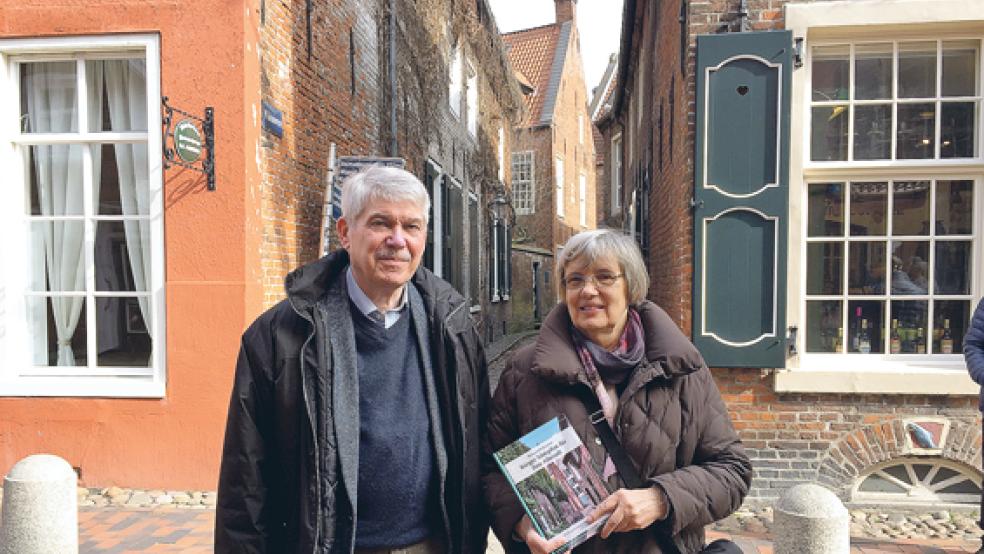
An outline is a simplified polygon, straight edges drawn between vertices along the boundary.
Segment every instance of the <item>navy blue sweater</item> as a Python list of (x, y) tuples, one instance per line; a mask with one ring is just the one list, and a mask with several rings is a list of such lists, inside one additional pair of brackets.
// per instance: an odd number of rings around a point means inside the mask
[(437, 499), (436, 472), (421, 364), (409, 308), (389, 329), (364, 315), (351, 303), (358, 359), (360, 422), (359, 464), (356, 546), (360, 548), (396, 548), (419, 542), (438, 532), (439, 522), (434, 509)]

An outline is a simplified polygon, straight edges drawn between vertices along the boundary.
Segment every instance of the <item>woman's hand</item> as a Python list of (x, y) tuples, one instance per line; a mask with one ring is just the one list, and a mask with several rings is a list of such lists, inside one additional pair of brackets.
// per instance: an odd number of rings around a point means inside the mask
[(548, 541), (541, 536), (533, 526), (528, 516), (525, 515), (517, 524), (514, 530), (517, 536), (523, 539), (533, 554), (549, 554), (555, 550), (565, 545), (566, 541), (559, 535)]
[(645, 489), (620, 489), (611, 495), (598, 505), (589, 517), (589, 521), (594, 522), (601, 518), (606, 514), (611, 515), (601, 530), (599, 535), (604, 539), (614, 532), (626, 532), (646, 528), (654, 522), (665, 518), (669, 511), (668, 502), (662, 489), (656, 486)]

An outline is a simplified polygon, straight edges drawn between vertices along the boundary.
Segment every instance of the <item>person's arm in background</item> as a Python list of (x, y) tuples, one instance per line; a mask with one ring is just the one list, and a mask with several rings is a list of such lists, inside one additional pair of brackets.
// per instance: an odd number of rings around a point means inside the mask
[(978, 305), (973, 316), (963, 342), (963, 350), (968, 371), (972, 379), (980, 385), (984, 385), (984, 299), (982, 299)]

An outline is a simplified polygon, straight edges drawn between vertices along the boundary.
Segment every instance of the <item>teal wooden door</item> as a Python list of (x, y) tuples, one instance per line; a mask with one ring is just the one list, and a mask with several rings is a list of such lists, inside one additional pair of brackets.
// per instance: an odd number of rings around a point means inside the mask
[(699, 36), (697, 40), (697, 101), (694, 204), (694, 341), (711, 367), (785, 367), (785, 316), (788, 191), (789, 97), (791, 78), (791, 32), (781, 31)]

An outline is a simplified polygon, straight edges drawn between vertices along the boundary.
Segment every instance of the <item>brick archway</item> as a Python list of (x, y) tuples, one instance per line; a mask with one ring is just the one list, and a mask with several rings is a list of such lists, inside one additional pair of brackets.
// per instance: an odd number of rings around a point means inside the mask
[[(818, 467), (816, 481), (829, 488), (844, 501), (849, 500), (851, 489), (857, 479), (873, 466), (904, 456), (905, 436), (903, 421), (911, 416), (895, 418), (878, 423), (866, 424), (835, 441), (823, 456)], [(939, 458), (961, 463), (979, 471), (981, 466), (981, 447), (982, 439), (981, 428), (976, 420), (950, 419), (950, 431)]]

